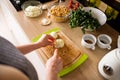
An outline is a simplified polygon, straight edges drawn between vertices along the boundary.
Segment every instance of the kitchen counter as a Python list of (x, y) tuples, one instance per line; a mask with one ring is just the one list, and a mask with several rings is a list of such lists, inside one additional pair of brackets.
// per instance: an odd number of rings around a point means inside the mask
[[(88, 55), (88, 59), (81, 65), (73, 71), (70, 73), (66, 75), (61, 78), (63, 80), (104, 80), (102, 76), (99, 74), (98, 69), (98, 63), (103, 56), (110, 51), (108, 50), (99, 48), (96, 44), (96, 49), (94, 51), (83, 47), (81, 44), (81, 39), (83, 35), (82, 31), (81, 31), (80, 27), (71, 29), (69, 26), (68, 22), (64, 23), (58, 23), (52, 22), (50, 25), (46, 26), (42, 26), (40, 22), (41, 19), (45, 17), (47, 17), (47, 11), (43, 11), (43, 14), (36, 18), (29, 18), (25, 16), (23, 11), (21, 11), (17, 12), (10, 2), (8, 1), (10, 0), (3, 0), (4, 5), (6, 5), (6, 7), (11, 15), (17, 22), (21, 27), (21, 29), (22, 29), (29, 40), (32, 41), (33, 38), (46, 31), (53, 28), (58, 27), (60, 28), (63, 33), (64, 31), (64, 33), (69, 39), (73, 41), (75, 45), (76, 45), (80, 48), (81, 52), (83, 52), (87, 54)], [(116, 31), (111, 27), (107, 24), (106, 24), (101, 27), (101, 28), (96, 31), (92, 32), (88, 32), (86, 33), (90, 33), (96, 36), (96, 37), (100, 34), (108, 34), (112, 39), (113, 40), (111, 45), (112, 47), (112, 49), (111, 50), (116, 48), (117, 46), (117, 38), (119, 34), (117, 31)], [(44, 65), (47, 59), (47, 58), (41, 51), (41, 49), (37, 49), (38, 55)], [(67, 1), (69, 0), (65, 0)]]

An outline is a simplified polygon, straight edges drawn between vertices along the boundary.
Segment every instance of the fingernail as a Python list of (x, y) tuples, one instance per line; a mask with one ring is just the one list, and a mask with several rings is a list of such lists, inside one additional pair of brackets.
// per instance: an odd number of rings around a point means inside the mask
[(48, 38), (49, 43), (50, 42), (54, 42), (56, 40), (53, 38)]

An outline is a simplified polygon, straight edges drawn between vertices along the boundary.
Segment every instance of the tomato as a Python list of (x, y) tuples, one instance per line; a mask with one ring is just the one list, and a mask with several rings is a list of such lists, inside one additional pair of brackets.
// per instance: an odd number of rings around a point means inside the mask
[(75, 6), (78, 7), (80, 7), (78, 6), (80, 5), (78, 1), (76, 4), (75, 2)]
[(76, 6), (72, 9), (77, 10), (78, 6), (77, 8)]
[(69, 8), (73, 8), (72, 4), (69, 4)]
[(73, 0), (70, 0), (69, 2), (69, 6), (67, 6), (71, 9), (74, 9), (75, 10), (79, 7), (80, 3), (78, 2), (74, 3)]
[(72, 6), (73, 2), (74, 1), (70, 0), (69, 4), (69, 8), (73, 8), (73, 4)]
[(70, 3), (73, 4), (73, 0), (70, 0)]

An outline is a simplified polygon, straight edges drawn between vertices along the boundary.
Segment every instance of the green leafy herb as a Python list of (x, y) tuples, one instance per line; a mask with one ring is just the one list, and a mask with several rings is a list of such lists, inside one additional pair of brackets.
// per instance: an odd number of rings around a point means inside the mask
[(70, 16), (70, 23), (69, 23), (72, 29), (73, 28), (78, 27), (82, 27), (83, 34), (84, 32), (85, 34), (85, 29), (96, 30), (99, 26), (100, 28), (100, 24), (96, 18), (92, 17), (91, 9), (89, 12), (86, 12), (83, 10), (82, 9), (80, 6), (77, 10), (71, 11)]

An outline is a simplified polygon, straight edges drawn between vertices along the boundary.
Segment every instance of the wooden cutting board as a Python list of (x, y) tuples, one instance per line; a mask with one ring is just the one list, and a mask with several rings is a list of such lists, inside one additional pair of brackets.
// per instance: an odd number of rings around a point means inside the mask
[[(78, 46), (75, 45), (63, 32), (59, 31), (58, 33), (57, 31), (58, 37), (58, 39), (62, 39), (63, 40), (65, 44), (63, 48), (59, 48), (58, 51), (58, 53), (61, 57), (63, 61), (63, 68), (64, 68), (68, 67), (72, 64), (79, 58), (81, 58), (79, 57), (83, 55), (82, 54)], [(52, 46), (48, 46), (40, 49), (45, 53), (43, 54), (47, 55), (48, 59), (49, 58), (53, 55), (54, 49), (54, 47)]]
[[(88, 56), (87, 57), (86, 53), (81, 53), (80, 48), (73, 43), (72, 40), (71, 40), (60, 30), (61, 29), (57, 27), (55, 28), (54, 28), (44, 32), (43, 34), (50, 34), (50, 33), (54, 31), (55, 32), (57, 32), (59, 37), (57, 37), (63, 39), (63, 40), (65, 44), (65, 45), (64, 47), (59, 49), (58, 53), (61, 57), (63, 61), (63, 69), (60, 71), (59, 76), (61, 77), (73, 71), (74, 70), (84, 62), (87, 60)], [(48, 47), (44, 47), (40, 49), (42, 55), (42, 59), (45, 60), (45, 63), (47, 58), (47, 60), (51, 57), (52, 57), (54, 51), (54, 47), (52, 46), (46, 46)], [(32, 41), (35, 42), (39, 40), (39, 38), (43, 35), (41, 34), (39, 34), (39, 35), (35, 37)]]

